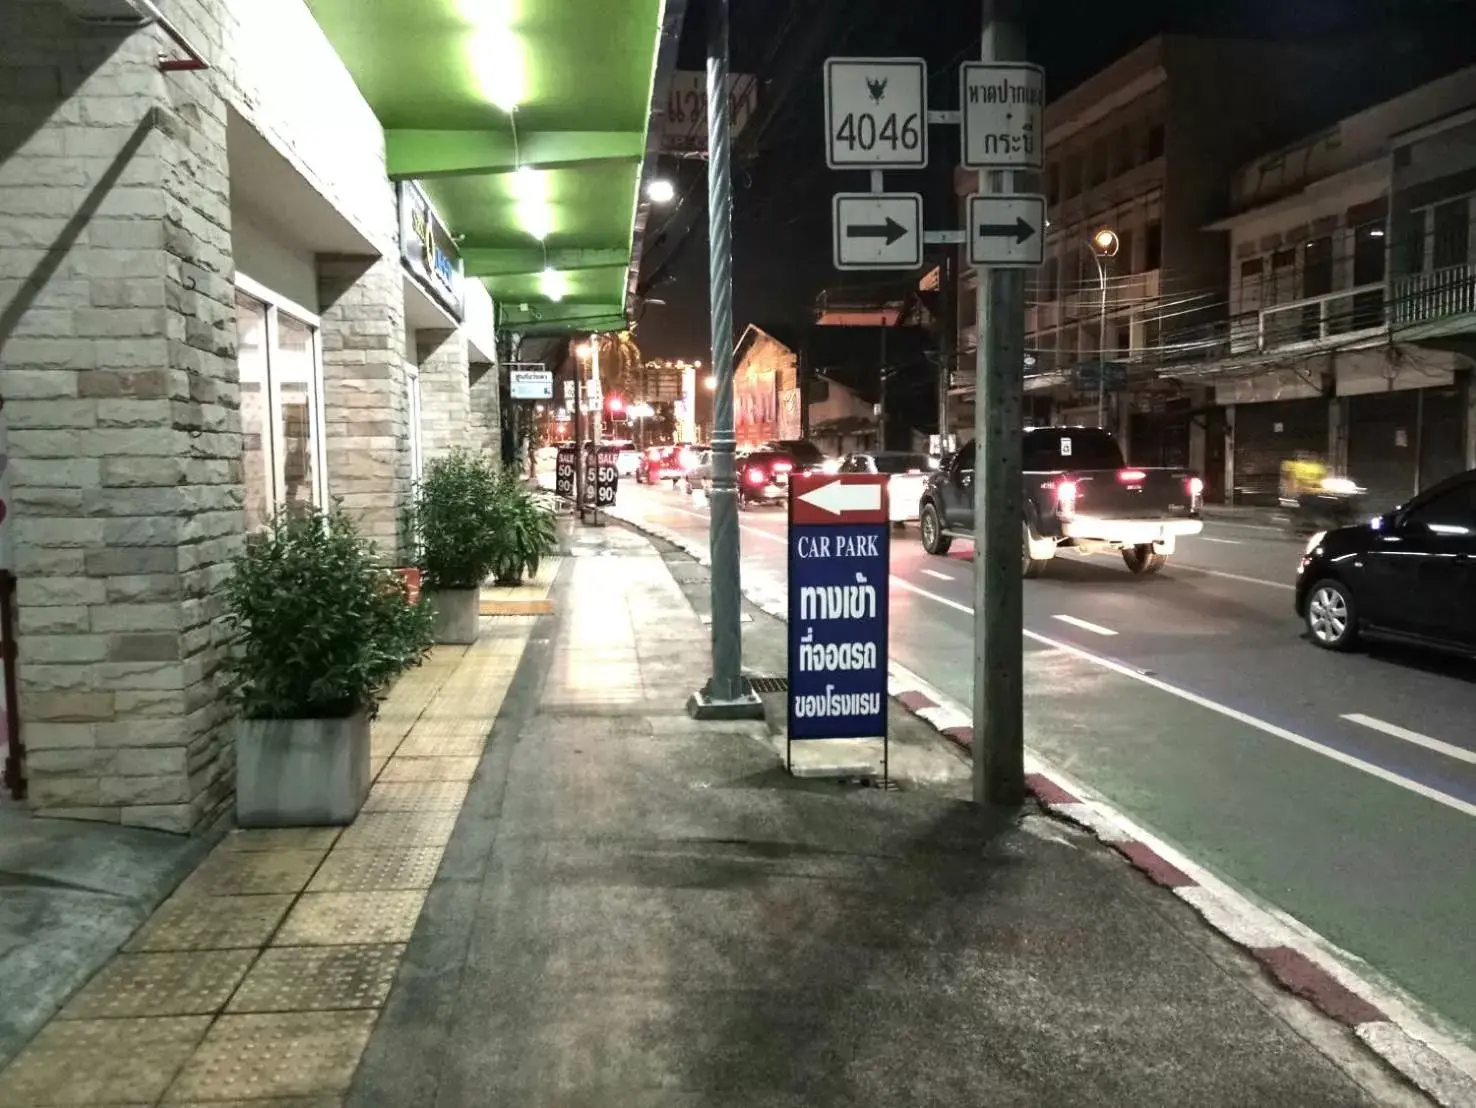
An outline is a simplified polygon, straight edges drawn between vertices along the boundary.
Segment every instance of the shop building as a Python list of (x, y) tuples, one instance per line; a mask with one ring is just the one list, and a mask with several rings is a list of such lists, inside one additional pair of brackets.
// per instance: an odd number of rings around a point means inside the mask
[[(662, 20), (655, 0), (616, 0), (600, 18), (626, 47), (601, 64), (602, 102), (592, 109), (585, 83), (543, 78), (574, 17), (556, 2), (536, 28), (480, 24), (451, 0), (393, 0), (373, 5), (320, 0), (11, 0), (0, 52), (0, 385), (9, 457), (6, 519), (17, 619), (14, 720), (24, 754), (15, 779), (35, 812), (190, 832), (229, 805), (234, 775), (230, 710), (217, 677), (226, 642), (221, 587), (246, 534), (279, 508), (341, 501), (391, 560), (403, 557), (402, 513), (423, 460), (460, 445), (498, 455), (503, 422), (497, 334), (620, 329)], [(512, 136), (512, 105), (529, 116), (520, 141)]]
[(1226, 336), (1202, 370), (1185, 369), (1183, 379), (1211, 385), (1219, 412), (1210, 425), (1223, 433), (1224, 484), (1238, 503), (1274, 502), (1283, 459), (1313, 453), (1368, 488), (1371, 500), (1387, 506), (1474, 464), (1471, 392), (1473, 283), (1471, 228), (1476, 156), (1468, 154), (1460, 116), (1476, 107), (1476, 68), (1469, 67), (1367, 109), (1242, 166), (1231, 179), (1231, 215), (1210, 227), (1227, 235), (1231, 254), (1228, 282), (1233, 313)]

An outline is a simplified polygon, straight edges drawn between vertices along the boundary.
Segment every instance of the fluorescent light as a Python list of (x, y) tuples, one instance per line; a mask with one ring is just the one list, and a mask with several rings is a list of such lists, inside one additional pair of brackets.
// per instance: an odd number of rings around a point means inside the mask
[(516, 201), (516, 211), (519, 221), (531, 236), (541, 241), (547, 238), (553, 229), (553, 212), (548, 200), (548, 176), (527, 166), (520, 166), (513, 175), (512, 191)]
[(567, 279), (565, 275), (552, 267), (544, 268), (541, 277), (541, 284), (544, 295), (554, 302), (563, 300), (567, 292)]
[(516, 29), (521, 21), (521, 0), (458, 0), (457, 7), (469, 30), (466, 48), (467, 64), (485, 99), (510, 115), (528, 96), (524, 42)]

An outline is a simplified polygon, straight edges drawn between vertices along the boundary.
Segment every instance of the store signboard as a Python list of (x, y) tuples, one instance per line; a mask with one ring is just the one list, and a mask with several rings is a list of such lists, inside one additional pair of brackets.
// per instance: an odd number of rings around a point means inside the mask
[(509, 365), (509, 383), (511, 400), (551, 400), (553, 396), (553, 372), (541, 364), (534, 363)]
[(401, 258), (404, 265), (459, 323), (465, 315), (463, 264), (453, 238), (418, 182), (403, 179), (398, 184)]

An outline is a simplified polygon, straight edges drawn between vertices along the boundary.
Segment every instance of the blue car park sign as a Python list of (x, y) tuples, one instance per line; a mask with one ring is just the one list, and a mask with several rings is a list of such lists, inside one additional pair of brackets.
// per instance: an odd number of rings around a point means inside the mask
[(806, 474), (792, 476), (789, 489), (788, 612), (789, 616), (788, 739), (793, 740), (882, 738), (885, 778), (888, 705), (887, 681), (890, 531), (886, 475)]

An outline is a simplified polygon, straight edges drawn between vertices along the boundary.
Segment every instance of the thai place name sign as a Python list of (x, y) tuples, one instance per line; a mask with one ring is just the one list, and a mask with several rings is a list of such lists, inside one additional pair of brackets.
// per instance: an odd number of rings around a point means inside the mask
[(890, 528), (885, 475), (849, 475), (798, 474), (791, 477), (789, 511), (789, 659), (788, 732), (791, 739), (886, 738)]

